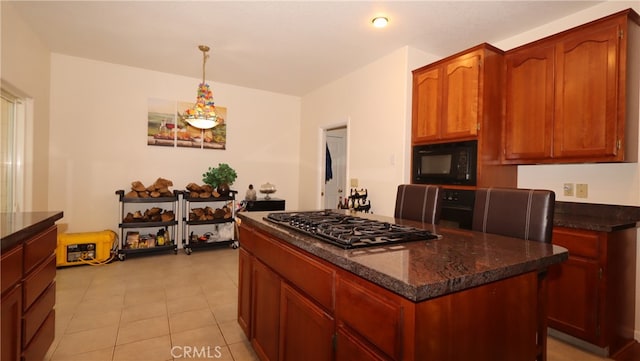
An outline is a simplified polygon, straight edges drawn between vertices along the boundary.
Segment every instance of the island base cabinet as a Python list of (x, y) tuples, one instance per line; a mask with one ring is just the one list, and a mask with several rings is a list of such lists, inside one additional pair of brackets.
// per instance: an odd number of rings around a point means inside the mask
[(261, 262), (254, 259), (252, 271), (252, 307), (251, 332), (252, 338), (251, 342), (256, 352), (261, 360), (278, 360), (279, 348), (280, 292), (280, 277)]
[[(240, 267), (246, 271), (241, 273), (240, 277), (238, 315), (238, 321), (250, 340), (254, 349), (261, 360), (299, 360), (308, 359), (309, 355), (313, 355), (313, 359), (318, 361), (325, 360), (329, 361), (333, 359), (333, 348), (332, 348), (334, 324), (333, 318), (308, 298), (286, 283), (270, 268), (240, 248)], [(247, 300), (252, 300), (248, 308)]]
[(319, 361), (331, 361), (333, 357), (333, 351), (331, 346), (333, 338), (334, 324), (333, 318), (289, 285), (283, 283), (281, 290), (280, 319), (280, 355), (282, 360), (300, 360), (311, 359)]
[(529, 273), (429, 300), (418, 304), (416, 310), (416, 360), (473, 360), (477, 361), (516, 360), (546, 360), (546, 324), (540, 321), (544, 315), (543, 306), (539, 301), (544, 299), (542, 293), (546, 290), (544, 278), (535, 273)]
[(403, 316), (407, 307), (403, 307), (402, 299), (379, 287), (361, 282), (347, 274), (341, 273), (336, 281), (336, 311), (337, 327), (341, 329), (343, 333), (348, 334), (355, 339), (360, 338), (360, 348), (368, 348), (370, 354), (379, 354), (379, 357), (388, 359), (399, 360), (403, 358), (402, 334)]
[(239, 255), (239, 279), (238, 290), (238, 323), (248, 339), (251, 339), (250, 327), (251, 309), (251, 278), (252, 266), (251, 255), (242, 248), (240, 248), (238, 253)]
[(336, 361), (365, 360), (379, 361), (388, 360), (371, 349), (371, 348), (355, 337), (348, 330), (343, 327), (338, 327), (336, 333)]
[[(238, 321), (251, 343), (260, 360), (374, 360), (477, 360), (498, 361), (546, 359), (546, 307), (547, 287), (545, 273), (537, 270), (479, 286), (415, 302), (290, 245), (258, 230), (240, 225)], [(317, 270), (306, 274), (307, 284), (299, 284), (301, 275), (287, 276), (291, 269), (279, 263), (289, 259), (288, 265), (296, 265), (295, 269)], [(318, 282), (315, 276), (328, 276), (330, 299), (326, 299), (325, 282)], [(308, 266), (297, 267), (303, 260), (308, 260)], [(313, 290), (312, 285), (324, 291)]]

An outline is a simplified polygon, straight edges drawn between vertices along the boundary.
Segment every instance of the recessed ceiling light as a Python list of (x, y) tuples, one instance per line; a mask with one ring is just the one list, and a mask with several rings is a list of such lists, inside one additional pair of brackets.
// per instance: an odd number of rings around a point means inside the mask
[(374, 17), (376, 18), (372, 19), (372, 24), (377, 28), (382, 28), (386, 27), (389, 21), (388, 18), (384, 17)]

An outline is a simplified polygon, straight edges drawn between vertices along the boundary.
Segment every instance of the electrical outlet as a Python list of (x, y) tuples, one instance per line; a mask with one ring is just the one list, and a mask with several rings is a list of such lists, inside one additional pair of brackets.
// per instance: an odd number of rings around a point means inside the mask
[(572, 183), (564, 183), (563, 187), (564, 195), (565, 196), (574, 196), (574, 184)]
[(588, 196), (588, 184), (576, 184), (576, 197), (581, 198), (587, 198)]
[(357, 178), (351, 178), (350, 181), (350, 187), (352, 188), (356, 188), (358, 187), (358, 183), (359, 183)]

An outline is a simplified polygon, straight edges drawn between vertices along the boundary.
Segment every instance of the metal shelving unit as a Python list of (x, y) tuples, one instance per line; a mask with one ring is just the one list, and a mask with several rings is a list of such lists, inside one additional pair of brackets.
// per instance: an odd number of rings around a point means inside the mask
[[(195, 249), (229, 246), (237, 249), (238, 245), (235, 234), (236, 197), (237, 191), (231, 190), (228, 196), (211, 197), (205, 198), (191, 197), (190, 192), (186, 191), (182, 192), (182, 243), (184, 251), (188, 256)], [(206, 208), (207, 206), (211, 209), (221, 209), (225, 206), (229, 207), (230, 215), (228, 218), (222, 217), (203, 219), (198, 219), (192, 217), (194, 208)]]
[[(172, 251), (177, 255), (177, 244), (175, 240), (178, 222), (178, 199), (179, 191), (173, 191), (173, 196), (152, 198), (133, 198), (125, 197), (125, 190), (118, 190), (114, 193), (119, 197), (119, 224), (118, 259), (124, 261), (129, 254), (141, 254)], [(173, 212), (174, 218), (168, 221), (144, 220), (137, 218), (130, 220), (126, 219), (125, 215), (131, 211), (143, 213), (152, 208), (161, 208), (161, 213), (169, 211)], [(145, 233), (154, 228), (155, 232)], [(137, 232), (137, 243), (134, 238)], [(147, 208), (143, 211), (141, 208)]]

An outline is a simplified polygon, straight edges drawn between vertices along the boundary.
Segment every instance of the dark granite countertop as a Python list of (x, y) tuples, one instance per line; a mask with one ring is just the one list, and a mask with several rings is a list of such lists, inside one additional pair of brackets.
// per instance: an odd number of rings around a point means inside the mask
[[(569, 257), (566, 248), (548, 244), (459, 229), (435, 228), (436, 233), (442, 235), (442, 239), (405, 243), (388, 247), (376, 247), (345, 250), (262, 219), (270, 212), (241, 212), (237, 214), (243, 223), (266, 232), (295, 247), (299, 248), (406, 298), (416, 302), (544, 268), (563, 261)], [(422, 223), (359, 213), (356, 215), (370, 218), (418, 227), (423, 227)], [(426, 225), (428, 230), (432, 225)]]
[(554, 226), (606, 232), (611, 232), (640, 226), (640, 207), (616, 205), (567, 202), (555, 202)]
[(2, 252), (20, 243), (34, 235), (52, 226), (55, 222), (63, 217), (63, 212), (58, 211), (52, 212), (32, 212), (10, 213), (0, 213), (0, 243)]

